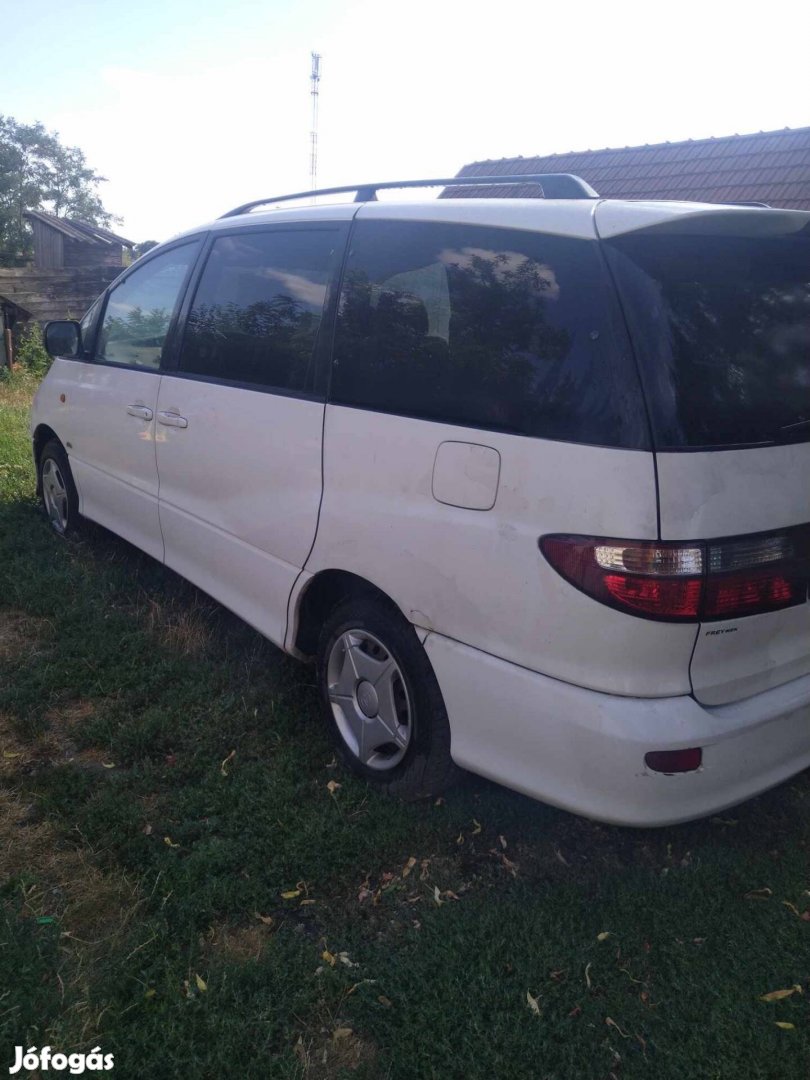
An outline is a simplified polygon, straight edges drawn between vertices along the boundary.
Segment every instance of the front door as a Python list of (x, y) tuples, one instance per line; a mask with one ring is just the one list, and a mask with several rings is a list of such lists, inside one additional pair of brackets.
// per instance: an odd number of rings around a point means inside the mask
[(163, 559), (163, 545), (158, 512), (158, 478), (155, 450), (155, 424), (162, 357), (173, 315), (201, 242), (193, 241), (158, 254), (137, 266), (110, 290), (93, 349), (87, 362), (72, 362), (64, 367), (71, 384), (64, 389), (67, 404), (66, 429), (70, 458), (81, 500), (81, 512), (127, 539), (157, 559)]

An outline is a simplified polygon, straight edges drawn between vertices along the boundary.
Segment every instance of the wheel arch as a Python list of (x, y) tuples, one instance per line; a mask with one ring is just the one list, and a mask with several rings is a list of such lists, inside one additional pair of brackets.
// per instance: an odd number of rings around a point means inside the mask
[(364, 595), (377, 597), (407, 619), (407, 615), (389, 594), (369, 580), (350, 572), (338, 569), (326, 569), (318, 572), (296, 593), (291, 597), (288, 638), (289, 650), (299, 658), (309, 660), (315, 655), (321, 626), (331, 610), (344, 599)]
[(64, 448), (64, 444), (54, 430), (46, 424), (40, 423), (33, 432), (32, 441), (32, 448), (36, 472), (36, 492), (38, 496), (41, 495), (41, 481), (39, 467), (41, 453), (45, 445), (50, 441), (55, 440)]

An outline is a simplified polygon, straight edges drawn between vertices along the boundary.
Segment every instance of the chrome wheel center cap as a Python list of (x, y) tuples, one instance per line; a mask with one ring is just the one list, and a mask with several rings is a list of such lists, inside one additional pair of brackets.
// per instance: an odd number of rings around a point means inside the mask
[(364, 680), (359, 683), (356, 690), (357, 703), (364, 714), (370, 718), (374, 717), (378, 714), (379, 704), (378, 695), (373, 685), (369, 682)]

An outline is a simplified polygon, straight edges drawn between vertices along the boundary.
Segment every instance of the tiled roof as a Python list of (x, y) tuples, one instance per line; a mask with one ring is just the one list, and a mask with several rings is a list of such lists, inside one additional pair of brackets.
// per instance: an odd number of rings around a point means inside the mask
[(129, 247), (134, 247), (134, 242), (119, 236), (99, 226), (93, 225), (77, 219), (60, 218), (48, 212), (36, 210), (25, 211), (23, 216), (28, 219), (42, 222), (71, 239), (102, 245), (118, 244)]
[[(482, 161), (463, 166), (457, 176), (498, 175), (546, 172), (576, 173), (593, 186), (602, 197), (634, 199), (667, 199), (710, 202), (764, 202), (774, 207), (810, 210), (810, 127), (778, 131), (630, 147)], [(495, 195), (532, 197), (539, 194), (536, 186), (453, 189), (453, 196)]]

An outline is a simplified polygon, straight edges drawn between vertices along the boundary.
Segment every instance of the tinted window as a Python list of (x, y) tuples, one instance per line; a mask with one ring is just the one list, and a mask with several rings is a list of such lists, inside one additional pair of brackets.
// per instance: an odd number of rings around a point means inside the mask
[(98, 359), (107, 362), (157, 369), (160, 365), (167, 332), (186, 277), (199, 249), (199, 242), (193, 242), (156, 256), (134, 271), (119, 285), (110, 292), (103, 320), (98, 335), (96, 354)]
[(96, 325), (100, 313), (104, 298), (103, 293), (91, 306), (85, 314), (80, 323), (82, 338), (82, 345), (83, 349), (86, 354), (92, 354), (93, 350)]
[(661, 448), (728, 446), (808, 438), (810, 425), (794, 427), (810, 420), (810, 231), (798, 234), (757, 238), (716, 235), (635, 234), (610, 241), (609, 247), (635, 342), (650, 405), (656, 443)]
[(334, 401), (385, 411), (548, 438), (620, 446), (645, 446), (646, 424), (637, 377), (618, 323), (611, 290), (596, 243), (513, 230), (414, 222), (359, 222), (354, 235), (340, 301), (332, 391)]
[(313, 353), (339, 234), (335, 229), (253, 231), (219, 237), (213, 244), (192, 305), (180, 361), (180, 370), (205, 376), (278, 389), (303, 390), (311, 388)]

